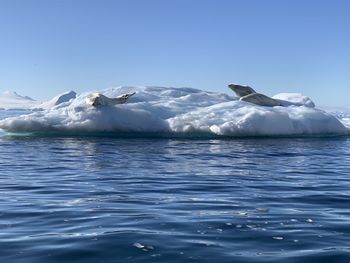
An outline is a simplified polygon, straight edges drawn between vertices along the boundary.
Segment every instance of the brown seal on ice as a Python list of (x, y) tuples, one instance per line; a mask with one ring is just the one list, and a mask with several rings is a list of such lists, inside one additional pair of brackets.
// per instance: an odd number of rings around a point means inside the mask
[(241, 98), (252, 93), (256, 93), (255, 90), (248, 86), (244, 86), (236, 84), (229, 84), (228, 87), (233, 91), (234, 91), (237, 96)]
[(271, 107), (276, 106), (282, 106), (280, 102), (277, 100), (267, 96), (263, 94), (257, 93), (255, 90), (248, 86), (245, 86), (237, 84), (229, 84), (228, 86), (231, 90), (235, 92), (235, 94), (239, 97), (241, 101), (244, 101), (248, 102), (261, 106), (267, 106)]

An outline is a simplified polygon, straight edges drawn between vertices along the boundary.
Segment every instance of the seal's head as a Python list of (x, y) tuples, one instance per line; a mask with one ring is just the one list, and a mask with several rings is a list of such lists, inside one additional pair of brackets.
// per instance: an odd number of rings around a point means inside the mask
[(90, 94), (86, 99), (86, 102), (87, 104), (95, 107), (100, 105), (104, 105), (105, 103), (105, 96), (99, 93), (92, 93), (94, 94)]
[(244, 86), (237, 84), (229, 84), (228, 86), (231, 90), (235, 92), (235, 94), (239, 97), (243, 97), (247, 95), (252, 93), (256, 93), (255, 90), (248, 86)]

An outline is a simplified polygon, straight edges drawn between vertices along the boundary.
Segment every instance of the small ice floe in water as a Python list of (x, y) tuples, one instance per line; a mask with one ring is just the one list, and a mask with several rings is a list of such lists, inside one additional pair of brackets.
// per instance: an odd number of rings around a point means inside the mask
[(314, 221), (311, 219), (307, 219), (306, 222), (311, 223)]
[(247, 216), (248, 214), (249, 213), (244, 211), (240, 211), (239, 210), (238, 215), (243, 216)]
[(283, 240), (283, 237), (277, 236), (276, 237), (272, 237), (273, 239), (278, 240)]
[(145, 248), (145, 246), (140, 243), (137, 242), (132, 245), (135, 247), (141, 249)]
[(109, 105), (114, 106), (112, 105), (122, 104), (126, 103), (129, 98), (135, 94), (137, 93), (135, 92), (131, 93), (129, 93), (118, 96), (114, 98), (110, 98), (100, 93), (94, 93), (86, 97), (86, 102), (88, 105), (95, 106), (104, 106)]
[(154, 250), (154, 247), (150, 245), (144, 245), (140, 243), (137, 242), (133, 244), (133, 246), (139, 249), (142, 249), (144, 251)]

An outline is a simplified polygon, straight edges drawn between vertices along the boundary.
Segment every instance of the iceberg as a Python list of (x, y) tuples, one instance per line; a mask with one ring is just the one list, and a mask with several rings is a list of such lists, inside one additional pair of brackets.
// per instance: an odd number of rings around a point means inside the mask
[(0, 128), (6, 132), (19, 133), (24, 132), (46, 134), (54, 133), (59, 134), (80, 135), (84, 134), (133, 135), (145, 136), (149, 134), (162, 137), (185, 137), (206, 136), (210, 137), (281, 136), (339, 134), (349, 134), (350, 130), (347, 120), (343, 120), (330, 113), (317, 108), (310, 99), (300, 94), (280, 94), (273, 97), (285, 102), (285, 106), (268, 107), (256, 105), (222, 93), (211, 92), (190, 88), (154, 87), (130, 87), (123, 86), (100, 91), (98, 92), (108, 97), (116, 97), (126, 93), (135, 93), (126, 104), (108, 105), (94, 107), (86, 103), (86, 98), (94, 92), (86, 92), (47, 110), (34, 112), (29, 114), (0, 120)]

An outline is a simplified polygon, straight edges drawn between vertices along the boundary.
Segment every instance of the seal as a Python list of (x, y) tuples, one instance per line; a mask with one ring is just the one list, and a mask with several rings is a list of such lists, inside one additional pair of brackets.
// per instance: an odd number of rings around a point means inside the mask
[(278, 106), (282, 106), (282, 104), (277, 100), (269, 97), (263, 94), (257, 93), (252, 93), (240, 98), (240, 101), (244, 101), (248, 102), (261, 106), (267, 106), (271, 107)]
[(135, 92), (131, 93), (129, 93), (121, 95), (115, 98), (110, 98), (100, 93), (94, 93), (87, 96), (85, 100), (87, 104), (95, 107), (100, 106), (109, 105), (114, 106), (112, 105), (122, 104), (126, 103), (129, 98), (135, 94), (137, 93)]
[(229, 84), (228, 86), (231, 90), (235, 92), (235, 93), (240, 99), (240, 101), (244, 101), (252, 103), (261, 106), (267, 106), (271, 107), (278, 106), (282, 106), (281, 102), (277, 100), (260, 93), (257, 93), (255, 90), (248, 86), (244, 86), (237, 84)]
[(228, 87), (233, 91), (234, 91), (237, 96), (241, 98), (252, 93), (256, 93), (256, 91), (250, 87), (248, 86), (244, 86), (236, 84), (229, 84)]

